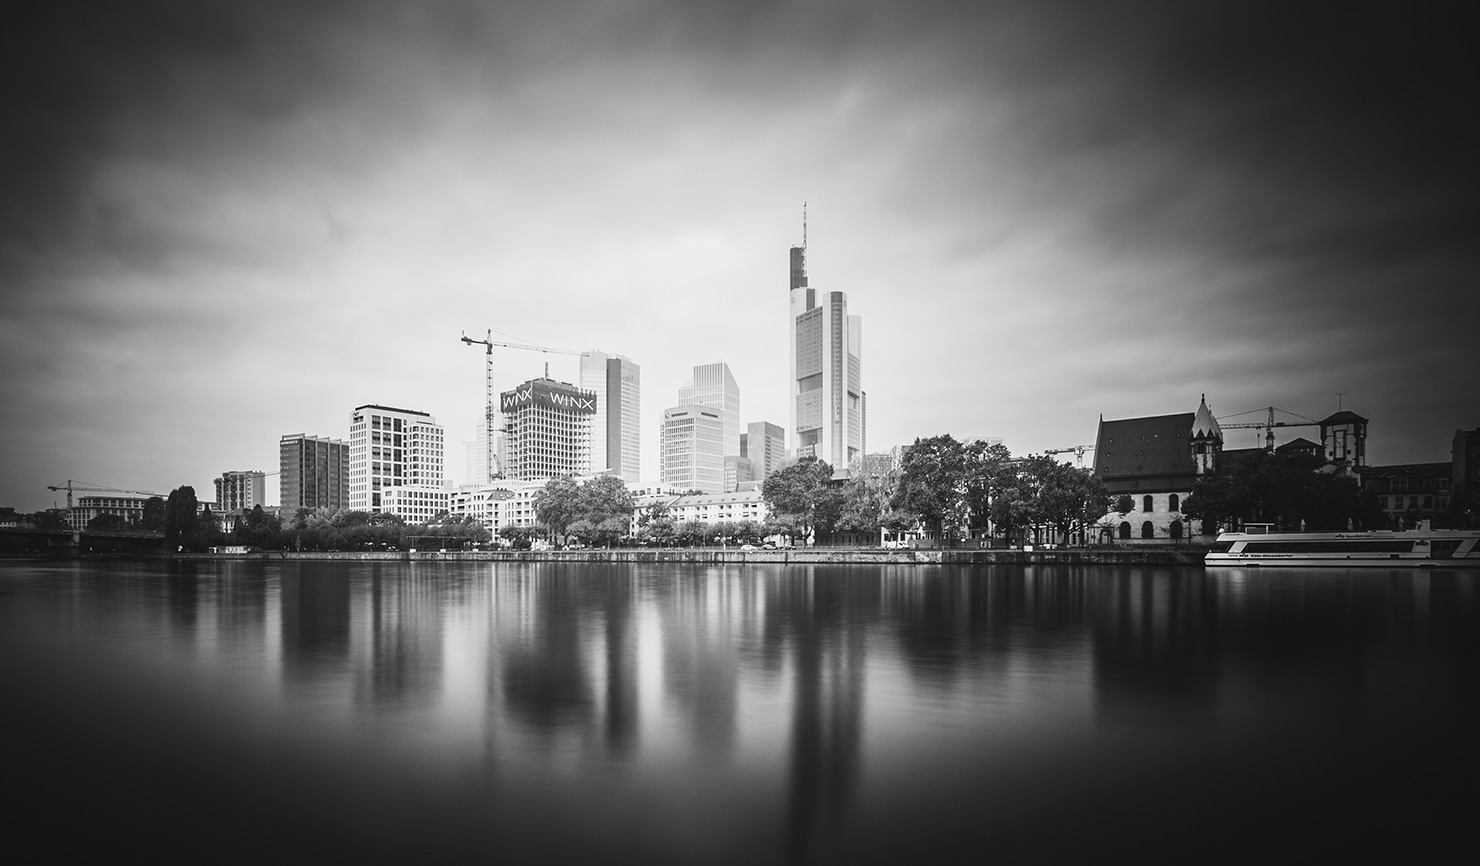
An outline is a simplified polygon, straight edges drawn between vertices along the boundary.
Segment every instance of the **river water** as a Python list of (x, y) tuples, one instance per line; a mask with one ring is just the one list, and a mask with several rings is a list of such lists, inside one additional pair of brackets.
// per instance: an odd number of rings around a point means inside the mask
[(1209, 859), (1394, 851), (1412, 860), (1469, 837), (1480, 713), (1480, 575), (1473, 571), (1205, 570), (1186, 567), (733, 566), (354, 562), (8, 562), (0, 563), (0, 669), (11, 841), (44, 842), (49, 855), (145, 852), (205, 859), (275, 856), (484, 857), (512, 862), (945, 862), (1125, 855)]

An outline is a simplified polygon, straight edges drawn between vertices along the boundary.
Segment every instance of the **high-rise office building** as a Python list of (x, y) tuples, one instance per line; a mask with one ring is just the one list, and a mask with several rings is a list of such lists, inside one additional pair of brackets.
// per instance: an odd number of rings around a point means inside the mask
[(678, 406), (701, 405), (718, 411), (722, 424), (721, 456), (738, 456), (740, 452), (740, 392), (728, 365), (722, 361), (693, 367), (691, 376), (678, 390)]
[(522, 480), (560, 477), (591, 472), (591, 424), (599, 409), (596, 394), (566, 383), (540, 378), (527, 381), (516, 388), (500, 395), (500, 413), (504, 419), (504, 429), (499, 441), (499, 462), (506, 479)]
[(721, 409), (691, 404), (665, 409), (660, 444), (660, 482), (662, 486), (685, 490), (695, 490), (716, 494), (725, 492), (725, 456), (721, 450), (725, 431)]
[(790, 353), (789, 408), (795, 456), (814, 456), (831, 464), (836, 477), (845, 477), (853, 460), (865, 452), (865, 396), (861, 382), (861, 317), (848, 314), (847, 295), (842, 291), (819, 292), (807, 283), (805, 232), (803, 245), (791, 248), (789, 349)]
[(596, 395), (597, 412), (591, 423), (591, 472), (609, 471), (633, 485), (640, 481), (640, 368), (627, 357), (591, 350), (580, 355), (580, 387)]
[(343, 440), (315, 437), (299, 433), (282, 436), (280, 440), (280, 508), (284, 517), (291, 517), (298, 508), (346, 508), (349, 501), (349, 447)]
[(221, 512), (252, 510), (255, 506), (265, 504), (265, 473), (261, 471), (227, 471), (214, 480), (217, 507)]
[(749, 423), (746, 434), (742, 434), (741, 456), (748, 458), (752, 463), (754, 480), (762, 481), (778, 468), (786, 456), (785, 439), (785, 431), (779, 426), (766, 421)]
[(428, 493), (443, 490), (445, 449), (443, 428), (426, 412), (367, 404), (355, 408), (352, 413), (349, 447), (349, 507), (354, 510), (383, 511), (381, 491), (391, 488), (413, 487)]

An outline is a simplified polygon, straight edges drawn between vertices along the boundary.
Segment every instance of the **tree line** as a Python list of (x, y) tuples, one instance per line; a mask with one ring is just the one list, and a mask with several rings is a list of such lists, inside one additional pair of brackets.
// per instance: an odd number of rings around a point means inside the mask
[(1050, 526), (1063, 538), (1082, 535), (1109, 511), (1110, 497), (1101, 481), (1087, 470), (1064, 464), (1045, 454), (1016, 458), (1003, 445), (977, 441), (962, 443), (948, 434), (915, 440), (898, 466), (876, 468), (863, 463), (854, 466), (846, 479), (835, 481), (831, 465), (808, 456), (783, 467), (763, 481), (762, 492), (774, 519), (791, 525), (798, 536), (823, 541), (865, 541), (878, 538), (883, 530), (895, 532), (914, 531), (948, 545), (970, 538), (994, 538), (1018, 542), (1033, 528)]

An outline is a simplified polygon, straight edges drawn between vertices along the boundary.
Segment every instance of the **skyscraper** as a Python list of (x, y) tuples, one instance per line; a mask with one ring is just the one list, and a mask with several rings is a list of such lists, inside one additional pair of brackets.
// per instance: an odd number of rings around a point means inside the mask
[(280, 442), (280, 506), (284, 515), (289, 518), (299, 508), (345, 508), (349, 503), (349, 448), (343, 440), (310, 436), (300, 433), (281, 436)]
[(588, 474), (591, 470), (591, 423), (599, 410), (596, 394), (566, 383), (540, 378), (527, 381), (514, 389), (500, 394), (500, 413), (504, 419), (504, 431), (501, 437), (499, 460), (506, 478), (517, 480), (561, 477), (573, 474)]
[(639, 483), (640, 461), (640, 368), (626, 357), (593, 350), (580, 355), (580, 387), (595, 394), (597, 411), (591, 425), (591, 472), (609, 470), (632, 485)]
[(718, 411), (722, 424), (721, 456), (738, 456), (740, 452), (740, 393), (735, 380), (727, 364), (722, 362), (694, 366), (691, 377), (678, 389), (678, 406), (701, 405)]
[(725, 492), (725, 457), (722, 453), (724, 427), (720, 410), (705, 405), (679, 405), (665, 410), (660, 445), (660, 482), (661, 486), (717, 494)]
[(443, 491), (445, 447), (442, 428), (429, 413), (370, 404), (355, 407), (352, 413), (349, 449), (349, 507), (355, 510), (382, 511), (382, 491), (391, 488), (411, 487), (426, 492)]
[(763, 480), (778, 468), (785, 457), (785, 431), (777, 425), (763, 421), (750, 423), (743, 437), (741, 455), (750, 459), (754, 468), (754, 480)]
[(864, 422), (866, 397), (861, 384), (861, 317), (848, 315), (847, 296), (842, 291), (820, 292), (808, 285), (804, 221), (804, 242), (790, 250), (790, 353), (789, 410), (795, 457), (814, 456), (831, 464), (836, 477), (845, 477), (854, 458), (864, 453), (866, 439)]

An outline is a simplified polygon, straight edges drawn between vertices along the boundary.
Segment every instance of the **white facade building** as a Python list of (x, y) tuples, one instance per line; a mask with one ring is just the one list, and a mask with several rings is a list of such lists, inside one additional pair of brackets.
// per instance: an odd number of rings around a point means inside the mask
[(261, 471), (226, 471), (214, 481), (217, 502), (223, 512), (238, 511), (251, 511), (255, 506), (265, 504), (265, 473)]
[(865, 452), (866, 395), (861, 386), (861, 317), (848, 314), (846, 293), (838, 291), (820, 292), (809, 286), (806, 270), (806, 245), (791, 248), (791, 263), (789, 351), (790, 359), (789, 396), (790, 427), (795, 457), (814, 456), (831, 464), (835, 477), (845, 477), (854, 459)]
[(660, 485), (715, 494), (724, 493), (725, 461), (723, 450), (724, 427), (720, 409), (700, 405), (681, 405), (665, 410), (660, 445)]
[(694, 366), (691, 377), (678, 389), (678, 406), (700, 405), (718, 411), (722, 424), (721, 456), (740, 456), (740, 391), (728, 365), (722, 362)]
[[(429, 413), (370, 404), (355, 407), (352, 413), (349, 446), (349, 509), (383, 512), (382, 493), (395, 488), (411, 488), (427, 493), (444, 490), (444, 470), (445, 448), (443, 429)], [(393, 498), (399, 507), (408, 502), (408, 497), (398, 494)]]

